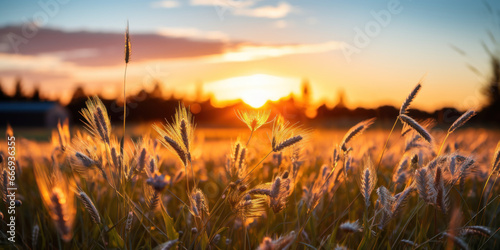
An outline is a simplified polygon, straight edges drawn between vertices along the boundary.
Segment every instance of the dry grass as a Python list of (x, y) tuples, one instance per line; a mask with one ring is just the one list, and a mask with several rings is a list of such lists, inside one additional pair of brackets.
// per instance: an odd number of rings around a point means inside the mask
[[(269, 118), (268, 111), (239, 111), (234, 115), (249, 127), (247, 131), (211, 130), (198, 131), (189, 109), (180, 105), (174, 118), (165, 124), (156, 124), (140, 131), (137, 139), (126, 134), (119, 137), (109, 120), (106, 109), (98, 97), (90, 98), (82, 113), (86, 129), (70, 128), (66, 122), (53, 131), (51, 144), (17, 138), (17, 195), (16, 245), (6, 239), (7, 208), (6, 204), (7, 168), (5, 152), (1, 165), (2, 219), (0, 239), (2, 247), (33, 249), (251, 249), (366, 249), (419, 248), (432, 249), (450, 247), (500, 249), (497, 243), (500, 220), (497, 216), (500, 205), (499, 186), (497, 182), (500, 155), (499, 132), (461, 128), (476, 112), (468, 111), (445, 132), (432, 129), (434, 121), (415, 121), (407, 112), (422, 86), (419, 82), (404, 101), (391, 131), (369, 129), (375, 119), (362, 121), (347, 131), (314, 131), (288, 122), (282, 117)], [(130, 41), (127, 28), (125, 48), (126, 66), (130, 58)], [(391, 137), (400, 120), (403, 124), (401, 136)]]
[[(497, 174), (493, 169), (497, 164), (499, 133), (475, 129), (456, 130), (451, 134), (432, 130), (428, 131), (438, 142), (448, 135), (442, 154), (438, 156), (435, 148), (425, 146), (424, 138), (416, 139), (421, 145), (407, 148), (408, 141), (400, 137), (391, 138), (378, 170), (370, 160), (381, 153), (388, 131), (369, 129), (364, 134), (349, 140), (349, 150), (344, 152), (339, 146), (352, 131), (307, 131), (308, 141), (291, 141), (304, 130), (297, 126), (291, 126), (282, 120), (253, 131), (228, 131), (229, 137), (218, 135), (219, 131), (203, 130), (197, 132), (187, 110), (180, 108), (181, 114), (159, 134), (144, 135), (136, 141), (125, 140), (123, 155), (111, 127), (109, 132), (101, 128), (108, 123), (95, 118), (89, 132), (61, 125), (49, 144), (19, 139), (18, 197), (23, 205), (18, 208), (18, 247), (57, 248), (118, 248), (127, 249), (163, 247), (190, 249), (221, 248), (239, 249), (244, 248), (276, 249), (280, 247), (315, 248), (332, 248), (337, 246), (370, 248), (403, 247), (443, 248), (448, 244), (472, 248), (496, 248), (500, 219), (495, 215), (499, 205)], [(93, 119), (101, 110), (92, 105), (87, 119)], [(452, 223), (452, 211), (459, 210), (460, 224)], [(163, 139), (169, 135), (178, 146), (177, 151)], [(404, 135), (412, 140), (421, 133), (411, 131)], [(248, 147), (236, 140), (238, 136), (249, 142)], [(0, 209), (6, 214), (5, 205)]]

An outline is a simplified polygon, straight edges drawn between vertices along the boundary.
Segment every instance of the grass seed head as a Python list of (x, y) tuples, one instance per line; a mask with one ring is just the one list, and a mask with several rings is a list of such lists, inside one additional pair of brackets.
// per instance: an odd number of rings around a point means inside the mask
[(270, 110), (249, 111), (245, 111), (235, 110), (237, 118), (247, 125), (249, 129), (253, 132), (255, 131), (265, 124), (266, 124), (268, 119), (270, 115)]
[(359, 123), (352, 127), (345, 135), (341, 143), (340, 147), (344, 152), (345, 153), (348, 151), (347, 144), (349, 142), (358, 135), (362, 134), (368, 127), (372, 125), (375, 119), (376, 118), (373, 118), (366, 120)]
[(433, 144), (433, 139), (429, 132), (421, 125), (412, 118), (404, 114), (403, 114), (399, 116), (402, 121), (413, 129), (423, 138), (429, 143)]
[(131, 45), (129, 31), (129, 24), (127, 20), (127, 25), (125, 33), (125, 63), (128, 64), (130, 60), (131, 52)]
[(406, 114), (407, 112), (407, 110), (411, 104), (411, 103), (415, 98), (422, 86), (420, 82), (419, 82), (410, 93), (408, 97), (405, 100), (400, 109), (399, 115)]
[(101, 219), (98, 211), (94, 204), (90, 198), (85, 192), (81, 191), (78, 196), (80, 199), (85, 208), (91, 217), (93, 222), (97, 224), (101, 224)]
[(476, 111), (471, 109), (472, 110), (469, 110), (460, 116), (450, 127), (448, 131), (448, 133), (451, 133), (457, 129), (462, 126), (469, 120), (478, 113), (474, 112)]
[(348, 233), (353, 233), (362, 232), (362, 227), (359, 223), (359, 221), (356, 221), (352, 222), (348, 221), (343, 223), (342, 223), (339, 228), (343, 231), (347, 232)]

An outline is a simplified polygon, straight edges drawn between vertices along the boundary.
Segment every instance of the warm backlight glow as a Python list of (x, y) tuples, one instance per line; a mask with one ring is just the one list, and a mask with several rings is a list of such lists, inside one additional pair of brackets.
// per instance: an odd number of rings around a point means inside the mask
[(259, 89), (258, 90), (252, 91), (247, 92), (242, 94), (242, 100), (246, 103), (254, 108), (259, 108), (263, 106), (266, 102), (272, 98), (266, 91)]
[(240, 99), (254, 108), (262, 107), (267, 101), (276, 101), (283, 97), (287, 96), (293, 92), (297, 93), (300, 85), (300, 79), (288, 78), (275, 76), (264, 74), (256, 74), (254, 75), (236, 77), (222, 80), (207, 84), (206, 89), (207, 91), (212, 93), (218, 102), (225, 102)]

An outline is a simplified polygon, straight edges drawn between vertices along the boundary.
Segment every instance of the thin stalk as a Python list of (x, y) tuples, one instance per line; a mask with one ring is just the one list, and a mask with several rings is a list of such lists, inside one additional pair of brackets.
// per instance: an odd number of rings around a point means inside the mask
[(123, 138), (125, 138), (126, 119), (126, 101), (127, 103), (126, 96), (126, 78), (128, 63), (126, 63), (125, 66), (124, 76), (123, 93), (124, 110), (123, 123)]
[(246, 243), (247, 238), (247, 234), (248, 234), (247, 230), (247, 226), (245, 225), (245, 221), (244, 223), (245, 230), (244, 239), (244, 250), (248, 249), (247, 248), (246, 245), (247, 241)]
[[(488, 190), (487, 196), (485, 202), (486, 203), (488, 203), (489, 197), (491, 193), (491, 192), (494, 188), (497, 180), (498, 180), (498, 176), (497, 176), (494, 181), (490, 190), (489, 192)], [(481, 217), (480, 223), (481, 222), (482, 222), (484, 218), (484, 213)], [(498, 205), (497, 208), (498, 210)], [(495, 211), (497, 211), (496, 209)], [(479, 210), (479, 207), (478, 208)]]
[(252, 137), (254, 131), (252, 128), (251, 133), (248, 139), (245, 147), (248, 147), (248, 145)]
[[(125, 138), (126, 132), (125, 133), (126, 119), (126, 79), (128, 64), (126, 61), (124, 73), (123, 93), (123, 102), (124, 107), (123, 124), (123, 136), (120, 144), (121, 164), (121, 168), (125, 167), (124, 147)], [(121, 174), (121, 169), (120, 170), (120, 176)]]
[(273, 151), (271, 150), (264, 158), (259, 161), (260, 162), (256, 164), (242, 179), (242, 181), (246, 179), (247, 175), (248, 176), (261, 164)]
[(500, 195), (495, 196), (491, 201), (490, 201), (480, 210), (473, 216), (471, 218), (468, 222), (464, 224), (464, 226), (468, 225), (471, 222), (484, 210), (492, 203), (498, 198), (500, 197)]
[[(497, 214), (495, 213), (494, 212), (494, 217), (490, 219), (490, 224), (497, 218)], [(497, 204), (495, 210), (492, 211), (495, 211), (496, 213), (496, 210), (497, 212), (500, 206), (500, 199), (498, 203), (497, 201)], [(484, 213), (481, 219), (481, 221), (482, 221), (484, 217)]]
[(491, 236), (487, 237), (489, 238), (477, 249), (482, 249), (485, 244), (494, 236), (496, 235), (496, 233), (500, 230), (500, 226), (499, 228), (495, 230), (496, 231), (492, 233)]
[[(480, 200), (478, 204), (478, 209), (476, 210), (479, 210), (479, 208), (481, 205), (482, 198), (489, 182), (489, 181), (491, 178), (494, 172), (492, 171), (489, 175), (484, 185), (481, 193)], [(484, 202), (487, 203), (488, 201), (488, 199), (491, 191), (488, 191), (488, 194), (486, 198), (487, 200)], [(494, 184), (493, 185), (492, 188), (494, 188)], [(496, 182), (496, 178), (495, 181), (494, 183), (495, 183)]]
[[(300, 236), (302, 232), (305, 228), (315, 209), (315, 208), (308, 212), (306, 221), (302, 226), (299, 231), (297, 235)], [(321, 187), (321, 189), (323, 189), (325, 184), (329, 182), (328, 181), (331, 176), (334, 172), (337, 166), (337, 163), (335, 163), (335, 165), (332, 169), (330, 173), (327, 177), (325, 182)], [(298, 236), (294, 243), (294, 245), (296, 241), (298, 241)], [(346, 178), (344, 178), (344, 183), (346, 180)]]
[(189, 186), (189, 174), (187, 170), (187, 166), (185, 165), (184, 167), (185, 171), (184, 171), (186, 175), (185, 177), (186, 181), (186, 188), (188, 200), (189, 200), (189, 197), (191, 194)]
[(440, 154), (445, 143), (447, 139), (450, 134), (449, 132), (448, 132), (445, 137), (441, 145), (437, 155), (436, 157), (438, 157)]
[(377, 171), (381, 163), (381, 161), (385, 152), (388, 142), (397, 123), (399, 119), (399, 116), (398, 116), (395, 121), (387, 138), (383, 148), (380, 156), (378, 162), (376, 169)]
[[(209, 216), (207, 220), (204, 224), (201, 230), (200, 230), (201, 232), (206, 229), (206, 226), (211, 218), (211, 217), (215, 215), (215, 211), (217, 211), (223, 203), (222, 201), (221, 203), (221, 197), (219, 197), (219, 198), (215, 204), (214, 209), (210, 215)], [(265, 157), (260, 160), (258, 164), (254, 166), (252, 170), (245, 175), (242, 179), (242, 181), (256, 168), (274, 151), (271, 150)], [(225, 193), (229, 186), (230, 185), (227, 185), (223, 192), (223, 194)]]
[(194, 170), (191, 162), (189, 162), (190, 167), (191, 169), (193, 181), (193, 190), (195, 189), (197, 185), (194, 173)]
[(413, 218), (417, 213), (420, 208), (426, 204), (422, 201), (419, 201), (419, 202), (415, 208), (414, 208), (405, 224), (404, 225), (402, 229), (395, 240), (391, 248), (392, 249), (394, 249), (396, 244), (398, 243), (401, 236), (408, 225)]

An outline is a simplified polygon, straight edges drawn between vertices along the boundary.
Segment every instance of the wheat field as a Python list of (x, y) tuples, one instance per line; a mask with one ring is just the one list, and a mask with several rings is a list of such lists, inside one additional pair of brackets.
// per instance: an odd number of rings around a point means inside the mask
[[(500, 157), (499, 146), (500, 135), (497, 131), (461, 127), (476, 114), (473, 110), (465, 112), (448, 130), (434, 129), (434, 121), (416, 121), (406, 112), (422, 85), (418, 84), (403, 103), (392, 130), (381, 129), (374, 119), (361, 121), (347, 131), (315, 129), (287, 121), (281, 116), (271, 117), (269, 111), (237, 111), (234, 117), (247, 125), (248, 130), (198, 129), (189, 108), (179, 104), (175, 117), (153, 125), (139, 136), (125, 137), (112, 127), (105, 107), (97, 97), (90, 98), (82, 112), (85, 127), (70, 128), (64, 121), (53, 131), (50, 144), (17, 138), (16, 167), (17, 201), (11, 203), (8, 192), (10, 159), (2, 147), (2, 228), (7, 229), (9, 204), (16, 204), (16, 243), (12, 244), (2, 229), (2, 245), (6, 248), (37, 249), (408, 249), (472, 248), (477, 249), (494, 249), (499, 247), (497, 243), (500, 220), (497, 216), (500, 205), (498, 178)], [(7, 139), (16, 133), (8, 127)]]

